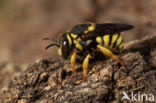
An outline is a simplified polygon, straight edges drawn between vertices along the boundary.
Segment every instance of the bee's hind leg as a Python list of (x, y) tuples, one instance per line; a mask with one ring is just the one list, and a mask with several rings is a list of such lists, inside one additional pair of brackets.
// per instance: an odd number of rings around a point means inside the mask
[(125, 67), (125, 64), (120, 60), (119, 60), (117, 56), (113, 54), (110, 50), (100, 45), (97, 45), (97, 49), (98, 49), (105, 55), (110, 57), (114, 60), (121, 64), (121, 65)]

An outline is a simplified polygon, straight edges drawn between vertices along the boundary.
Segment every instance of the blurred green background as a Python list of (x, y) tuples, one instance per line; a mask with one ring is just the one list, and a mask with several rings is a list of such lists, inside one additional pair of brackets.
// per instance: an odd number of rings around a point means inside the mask
[(50, 43), (47, 41), (43, 41), (42, 38), (47, 37), (58, 38), (61, 33), (76, 24), (85, 22), (86, 21), (93, 21), (97, 23), (104, 23), (111, 22), (132, 24), (136, 27), (132, 31), (128, 31), (123, 34), (125, 43), (132, 40), (139, 39), (145, 36), (154, 34), (156, 30), (155, 28), (156, 26), (156, 0), (69, 0), (65, 1), (61, 0), (7, 0), (1, 0), (0, 3), (0, 63), (7, 62), (11, 62), (17, 65), (21, 64), (25, 64), (32, 63), (34, 60), (47, 57), (58, 58), (57, 51), (55, 47), (51, 48), (47, 51), (44, 50), (45, 46)]

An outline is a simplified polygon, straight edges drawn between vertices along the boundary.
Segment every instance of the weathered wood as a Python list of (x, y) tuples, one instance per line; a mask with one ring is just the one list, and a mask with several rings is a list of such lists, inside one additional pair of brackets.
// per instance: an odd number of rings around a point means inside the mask
[[(78, 74), (74, 76), (70, 67), (70, 63), (65, 63), (59, 60), (45, 59), (39, 61), (28, 67), (26, 71), (22, 73), (20, 77), (15, 78), (14, 80), (10, 81), (9, 85), (8, 90), (4, 91), (0, 99), (4, 103), (43, 103), (60, 103), (64, 102), (69, 103), (96, 103), (94, 102), (101, 103), (120, 103), (121, 101), (123, 91), (130, 95), (132, 91), (136, 93), (140, 92), (141, 93), (156, 93), (156, 69), (155, 64), (151, 63), (151, 59), (155, 60), (150, 54), (156, 47), (156, 35), (151, 37), (147, 37), (141, 40), (135, 41), (132, 43), (127, 44), (126, 48), (124, 52), (118, 55), (122, 61), (126, 64), (126, 67), (122, 67), (115, 62), (110, 59), (102, 60), (97, 61), (90, 63), (86, 82), (82, 84), (81, 78), (82, 80), (82, 73), (81, 64), (77, 64), (76, 66)], [(128, 100), (124, 100), (124, 102), (129, 102)]]

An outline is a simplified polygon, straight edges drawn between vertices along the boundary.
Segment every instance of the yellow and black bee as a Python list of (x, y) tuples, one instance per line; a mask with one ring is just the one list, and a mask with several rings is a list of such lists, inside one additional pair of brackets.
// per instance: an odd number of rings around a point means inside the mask
[(125, 24), (105, 23), (107, 24), (96, 24), (92, 22), (87, 22), (87, 23), (75, 25), (72, 29), (68, 31), (63, 33), (60, 37), (58, 43), (56, 40), (49, 38), (43, 38), (46, 40), (51, 40), (56, 42), (51, 44), (50, 44), (44, 49), (47, 49), (52, 46), (54, 46), (54, 45), (58, 47), (58, 51), (59, 55), (60, 55), (66, 59), (70, 56), (71, 56), (71, 67), (73, 71), (74, 74), (76, 74), (76, 71), (74, 67), (75, 63), (76, 56), (85, 56), (85, 58), (83, 62), (83, 83), (85, 80), (85, 75), (86, 77), (88, 67), (89, 59), (93, 58), (94, 56), (95, 51), (99, 51), (103, 53), (104, 55), (108, 56), (119, 63), (123, 66), (124, 66), (124, 64), (123, 62), (119, 60), (117, 56), (112, 53), (115, 52), (119, 52), (123, 49), (123, 45), (124, 46), (122, 37), (120, 34), (120, 32), (128, 30), (133, 28), (133, 26)]

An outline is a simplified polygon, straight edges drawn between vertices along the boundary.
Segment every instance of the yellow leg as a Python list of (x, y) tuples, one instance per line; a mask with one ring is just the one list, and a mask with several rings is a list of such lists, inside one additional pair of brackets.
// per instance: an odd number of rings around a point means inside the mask
[(75, 61), (76, 53), (73, 53), (71, 57), (71, 67), (73, 71), (74, 75), (76, 75), (77, 74), (75, 68)]
[(118, 62), (123, 66), (125, 66), (125, 64), (121, 61), (119, 60), (117, 56), (113, 54), (110, 50), (100, 45), (97, 45), (97, 47), (103, 54), (108, 56), (112, 58), (114, 60)]
[(85, 59), (83, 63), (83, 82), (85, 82), (85, 77), (87, 73), (88, 66), (89, 60), (91, 57), (91, 56), (92, 55), (88, 54)]

